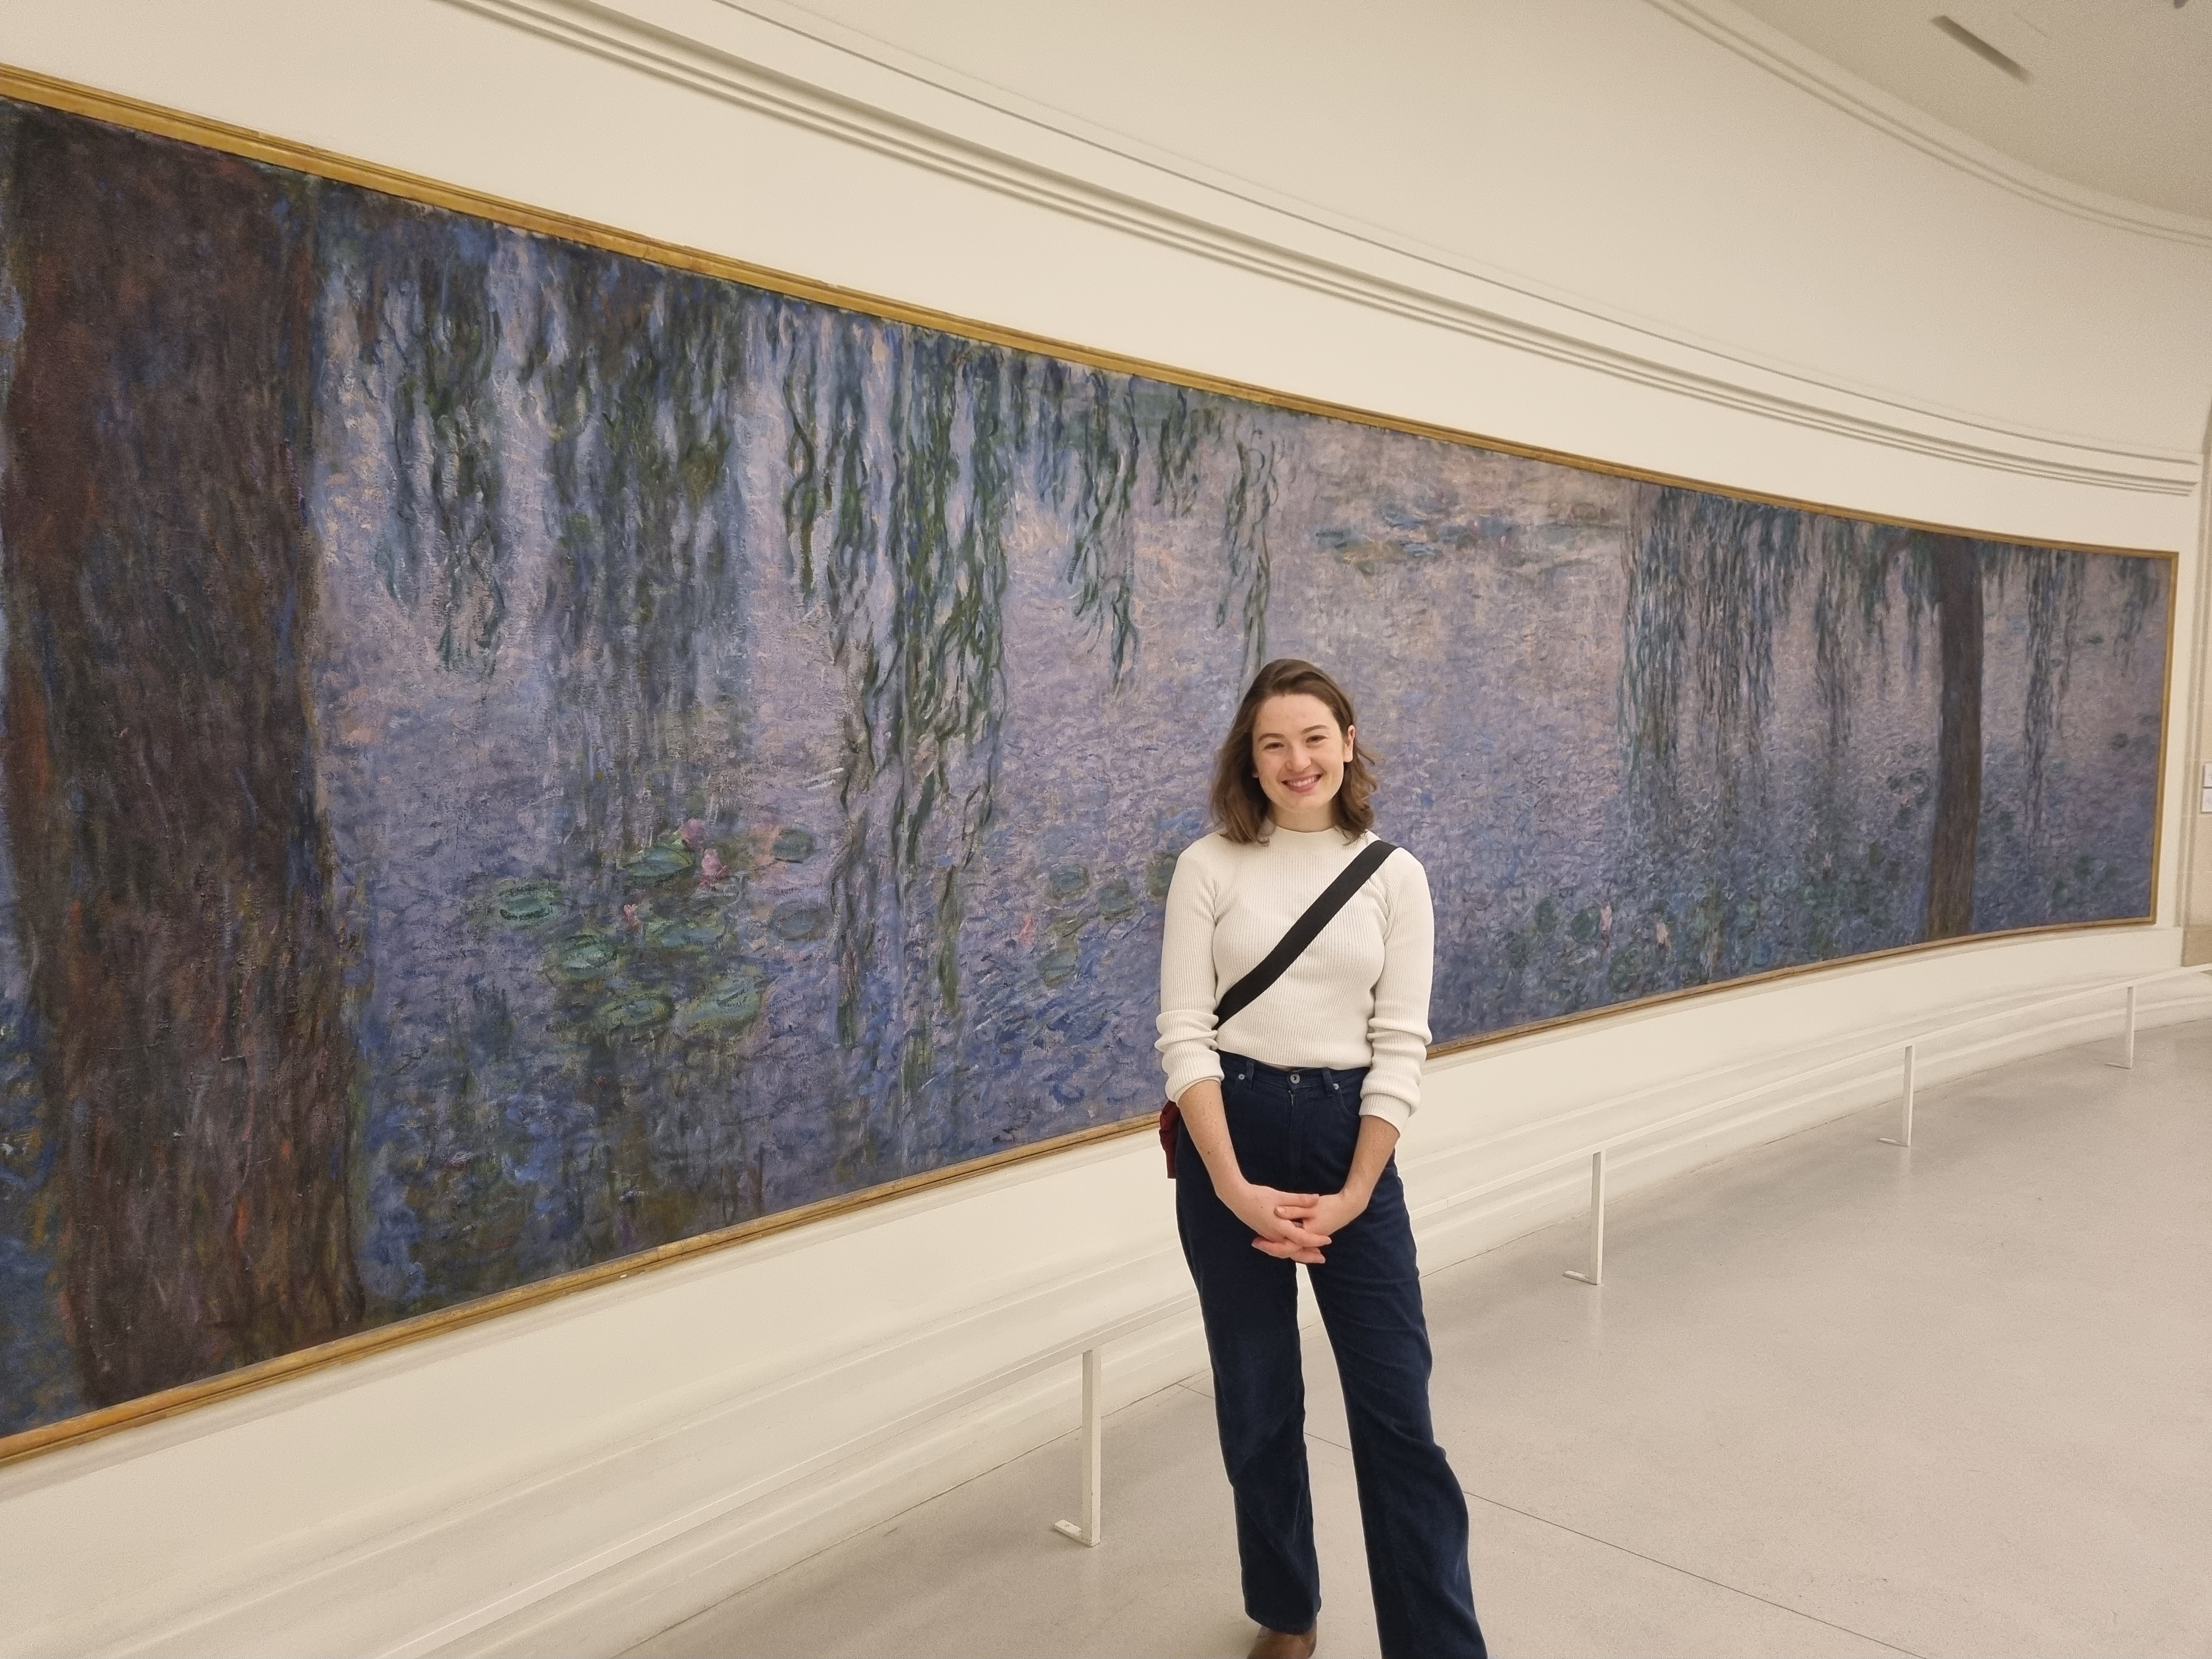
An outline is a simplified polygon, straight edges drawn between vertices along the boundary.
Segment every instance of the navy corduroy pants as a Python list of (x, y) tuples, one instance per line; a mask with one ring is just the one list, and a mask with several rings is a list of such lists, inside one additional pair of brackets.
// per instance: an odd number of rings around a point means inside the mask
[[(1345, 1397), (1378, 1634), (1385, 1659), (1482, 1659), (1486, 1650), (1473, 1607), (1466, 1499), (1432, 1431), (1428, 1389), (1431, 1363), (1409, 1218), (1394, 1159), (1377, 1183), (1370, 1206), (1324, 1249), (1325, 1261), (1307, 1270), (1335, 1355)], [(1294, 1264), (1254, 1249), (1252, 1231), (1221, 1202), (1185, 1127), (1178, 1146), (1176, 1200), (1181, 1240), (1199, 1293), (1212, 1367), (1220, 1444), (1234, 1496), (1246, 1613), (1261, 1626), (1297, 1632), (1315, 1624), (1321, 1600), (1305, 1445)], [(1348, 1176), (1358, 1133), (1361, 1071), (1280, 1070), (1224, 1053), (1224, 1098), (1231, 1140), (1247, 1180), (1288, 1192), (1334, 1193)]]

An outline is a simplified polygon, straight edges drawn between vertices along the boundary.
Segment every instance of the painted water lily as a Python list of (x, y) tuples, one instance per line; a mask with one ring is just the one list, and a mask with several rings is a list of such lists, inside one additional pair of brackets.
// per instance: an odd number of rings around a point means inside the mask
[(696, 817), (686, 820), (681, 827), (680, 835), (683, 843), (695, 852), (698, 851), (703, 841), (706, 829), (703, 820)]
[[(699, 869), (699, 878), (702, 885), (712, 885), (718, 884), (727, 872), (727, 867), (716, 850), (708, 848), (702, 855)], [(690, 828), (688, 824), (686, 830), (687, 836)]]

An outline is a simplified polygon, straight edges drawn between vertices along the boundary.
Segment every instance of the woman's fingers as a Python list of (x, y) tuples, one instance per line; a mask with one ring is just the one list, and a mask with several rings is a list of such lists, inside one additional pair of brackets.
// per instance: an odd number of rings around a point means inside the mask
[(1273, 1218), (1267, 1227), (1256, 1230), (1260, 1237), (1302, 1249), (1315, 1249), (1330, 1244), (1333, 1236), (1315, 1230), (1294, 1221)]
[(1272, 1188), (1256, 1188), (1249, 1189), (1249, 1197), (1233, 1206), (1238, 1214), (1259, 1232), (1267, 1233), (1281, 1225), (1296, 1224), (1287, 1219), (1290, 1212), (1308, 1208), (1320, 1201), (1316, 1195), (1283, 1193)]
[(1313, 1231), (1304, 1220), (1320, 1202), (1318, 1195), (1283, 1193), (1272, 1188), (1255, 1188), (1236, 1206), (1239, 1214), (1255, 1230), (1254, 1247), (1278, 1258), (1316, 1265), (1323, 1260), (1319, 1249), (1331, 1242), (1330, 1235)]

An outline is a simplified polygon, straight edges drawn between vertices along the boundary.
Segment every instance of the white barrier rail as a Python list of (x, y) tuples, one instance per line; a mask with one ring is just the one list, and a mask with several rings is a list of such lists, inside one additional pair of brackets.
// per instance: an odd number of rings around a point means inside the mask
[(2132, 1070), (2135, 1060), (2138, 988), (2144, 985), (2212, 972), (2210, 963), (2088, 987), (1929, 1029), (1902, 1040), (1892, 1039), (1863, 1048), (1620, 1133), (1516, 1172), (1474, 1191), (1479, 1194), (1588, 1157), (1591, 1164), (1591, 1202), (1589, 1218), (1589, 1271), (1568, 1270), (1565, 1275), (1596, 1287), (1602, 1280), (1605, 1163), (1607, 1152), (1624, 1144), (1845, 1066), (1861, 1062), (1893, 1050), (1902, 1053), (1902, 1085), (1898, 1135), (1879, 1137), (1886, 1144), (1911, 1147), (1917, 1062), (1921, 1045), (1982, 1024), (2018, 1017), (2069, 1002), (2122, 988), (2124, 992), (2123, 1056), (2114, 1066)]
[[(1591, 1165), (1587, 1270), (1567, 1270), (1564, 1275), (1595, 1287), (1602, 1283), (1607, 1155), (1617, 1147), (1834, 1070), (1893, 1051), (1902, 1054), (1902, 1085), (1899, 1133), (1880, 1138), (1884, 1144), (1911, 1147), (1917, 1063), (1922, 1045), (1981, 1025), (2120, 989), (2124, 992), (2123, 1055), (2112, 1066), (2132, 1070), (2135, 1061), (2138, 989), (2146, 985), (2212, 972), (2210, 963), (2087, 987), (1926, 1030), (1903, 1039), (1889, 1039), (1769, 1080), (1527, 1166), (1459, 1194), (1460, 1203), (1588, 1158)], [(1080, 1520), (1055, 1522), (1054, 1530), (1089, 1547), (1103, 1542), (1103, 1351), (1105, 1342), (1193, 1310), (1196, 1297), (1186, 1294), (1126, 1317), (959, 1393), (961, 1404), (1079, 1352), (1082, 1365), (1083, 1446)]]

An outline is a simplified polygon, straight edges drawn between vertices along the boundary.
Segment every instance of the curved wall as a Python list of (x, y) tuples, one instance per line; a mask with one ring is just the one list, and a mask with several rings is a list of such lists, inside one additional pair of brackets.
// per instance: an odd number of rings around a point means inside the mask
[[(1910, 118), (1713, 0), (1265, 6), (1046, 10), (997, 0), (730, 6), (715, 0), (398, 0), (374, 15), (241, 0), (191, 9), (96, 0), (64, 9), (15, 0), (0, 10), (0, 59), (29, 69), (850, 288), (1224, 377), (1726, 485), (2005, 534), (2182, 550), (2158, 925), (1963, 947), (1741, 989), (1525, 1038), (1438, 1062), (1405, 1154), (1432, 1267), (1576, 1208), (1580, 1176), (1515, 1171), (1887, 1036), (2179, 959), (2179, 885), (2207, 404), (2212, 401), (2212, 229), (2048, 181)], [(1037, 1348), (1176, 1292), (1164, 1183), (1142, 1138), (1023, 1164), (0, 1469), (0, 1540), (12, 1564), (8, 1651), (617, 1648), (813, 1546), (1065, 1426), (1067, 1380), (1048, 1376), (895, 1441), (880, 1426)], [(1894, 1076), (1887, 1059), (1686, 1121), (1615, 1166), (1616, 1191), (1881, 1097)], [(2106, 1012), (2005, 1021), (1935, 1064), (1937, 1076), (2094, 1034)], [(1112, 1386), (1124, 1395), (1200, 1363), (1188, 1324), (1169, 1322), (1115, 1351)]]

